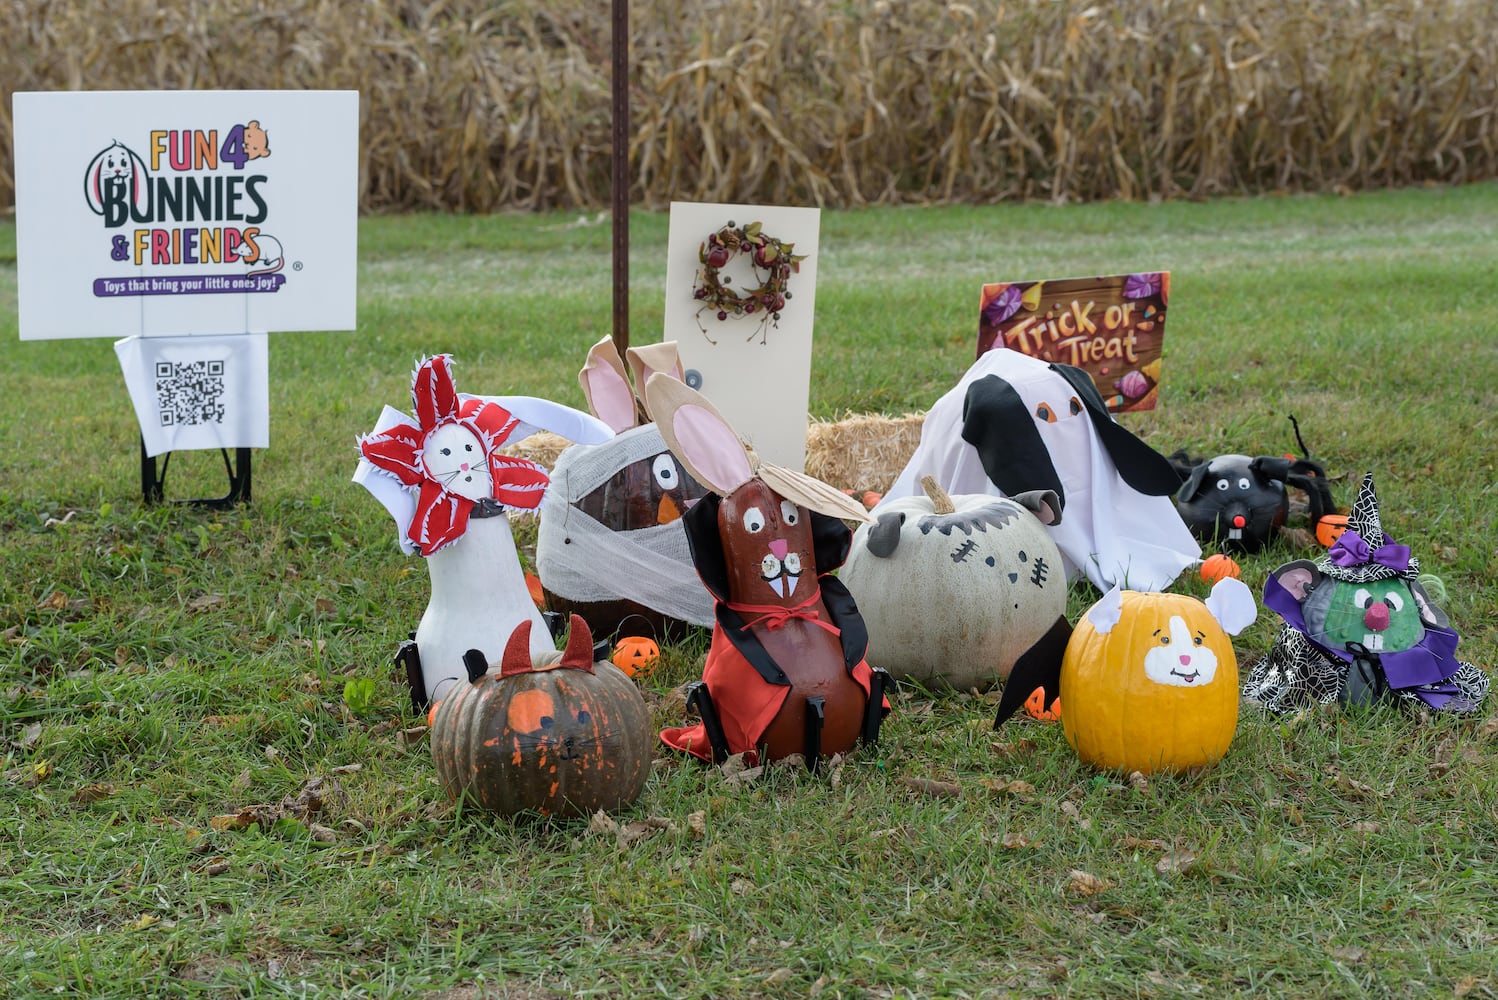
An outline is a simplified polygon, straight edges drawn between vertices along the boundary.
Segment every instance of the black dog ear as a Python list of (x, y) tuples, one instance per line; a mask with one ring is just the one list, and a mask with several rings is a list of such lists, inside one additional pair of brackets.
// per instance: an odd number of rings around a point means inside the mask
[(1182, 484), (1181, 476), (1168, 459), (1114, 420), (1109, 412), (1090, 375), (1084, 370), (1075, 366), (1053, 363), (1050, 367), (1070, 384), (1086, 407), (1097, 435), (1105, 447), (1126, 484), (1143, 495), (1170, 496), (1176, 494)]
[(1252, 473), (1257, 477), (1263, 480), (1284, 483), (1290, 474), (1291, 466), (1291, 460), (1282, 457), (1260, 456), (1250, 460), (1249, 466)]
[(1176, 500), (1183, 503), (1189, 502), (1195, 499), (1198, 495), (1210, 463), (1204, 461), (1194, 466), (1191, 470), (1184, 483), (1176, 493)]
[(1054, 490), (1063, 509), (1066, 501), (1064, 489), (1045, 443), (1035, 425), (1035, 421), (1018, 392), (1008, 381), (990, 373), (969, 384), (964, 400), (961, 438), (974, 447), (988, 479), (1007, 496), (1037, 489)]

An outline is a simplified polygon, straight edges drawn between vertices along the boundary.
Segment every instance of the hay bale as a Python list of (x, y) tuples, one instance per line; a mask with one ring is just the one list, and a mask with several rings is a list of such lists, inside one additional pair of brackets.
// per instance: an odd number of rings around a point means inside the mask
[(891, 486), (919, 444), (925, 414), (908, 414), (897, 417), (851, 414), (842, 420), (834, 422), (814, 421), (808, 425), (806, 473), (840, 489), (853, 491), (855, 496), (870, 490), (881, 493)]
[[(856, 496), (870, 490), (882, 493), (892, 484), (918, 445), (924, 414), (909, 414), (898, 417), (851, 414), (839, 422), (813, 421), (808, 424), (806, 473), (838, 488), (853, 491)], [(570, 442), (556, 434), (541, 431), (502, 449), (505, 453), (526, 458), (550, 469)]]

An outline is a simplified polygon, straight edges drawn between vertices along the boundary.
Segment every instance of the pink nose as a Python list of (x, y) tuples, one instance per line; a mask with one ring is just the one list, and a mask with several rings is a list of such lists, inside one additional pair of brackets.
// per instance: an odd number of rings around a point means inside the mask
[(1390, 615), (1388, 607), (1380, 601), (1369, 606), (1365, 612), (1364, 623), (1371, 630), (1377, 632), (1386, 629), (1390, 622)]
[(778, 559), (783, 560), (787, 554), (788, 548), (788, 542), (783, 539), (777, 539), (769, 542), (769, 548), (772, 554)]
[(1182, 666), (1186, 666), (1190, 664), (1191, 659), (1190, 655), (1183, 654), (1179, 656), (1179, 661)]
[(460, 469), (465, 472), (469, 470), (469, 463), (460, 463)]

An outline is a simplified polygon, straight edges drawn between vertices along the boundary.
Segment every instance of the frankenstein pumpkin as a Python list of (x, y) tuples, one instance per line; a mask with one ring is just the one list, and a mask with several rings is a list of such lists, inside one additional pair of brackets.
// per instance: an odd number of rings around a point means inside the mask
[(487, 809), (507, 816), (527, 812), (564, 817), (622, 808), (637, 799), (648, 777), (653, 736), (647, 709), (635, 684), (619, 669), (606, 661), (594, 662), (592, 638), (582, 618), (574, 615), (565, 652), (531, 656), (528, 621), (517, 627), (505, 648), (498, 675), (488, 672), (483, 656), (476, 651), (464, 660), (471, 678), (445, 696), (432, 714), (431, 747), (441, 784), (453, 799), (465, 796)]
[(1041, 687), (1046, 701), (1063, 696), (1062, 729), (1081, 759), (1095, 767), (1129, 772), (1182, 771), (1215, 763), (1228, 749), (1236, 728), (1238, 705), (1237, 664), (1229, 634), (1236, 634), (1255, 620), (1256, 607), (1249, 589), (1238, 579), (1219, 580), (1206, 603), (1188, 595), (1112, 590), (1088, 610), (1073, 631), (1060, 619), (1043, 640), (1017, 662), (1000, 704), (996, 727)]
[(854, 535), (849, 557), (839, 575), (863, 611), (869, 634), (869, 658), (895, 677), (959, 688), (986, 688), (1007, 674), (1018, 656), (1031, 646), (1065, 610), (1067, 583), (1060, 553), (1045, 526), (1059, 519), (1059, 502), (1052, 491), (1037, 491), (1006, 498), (983, 494), (948, 496), (930, 476), (922, 482), (927, 495), (893, 500), (879, 509), (877, 524), (860, 526)]

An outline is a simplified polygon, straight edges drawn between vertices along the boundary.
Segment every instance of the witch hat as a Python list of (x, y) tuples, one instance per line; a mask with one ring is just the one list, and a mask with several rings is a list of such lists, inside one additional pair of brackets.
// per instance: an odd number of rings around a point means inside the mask
[(1418, 560), (1410, 554), (1409, 547), (1395, 543), (1382, 529), (1379, 507), (1372, 471), (1363, 478), (1355, 503), (1347, 519), (1347, 529), (1316, 566), (1323, 574), (1337, 580), (1352, 583), (1365, 583), (1395, 578), (1414, 580), (1419, 574)]

